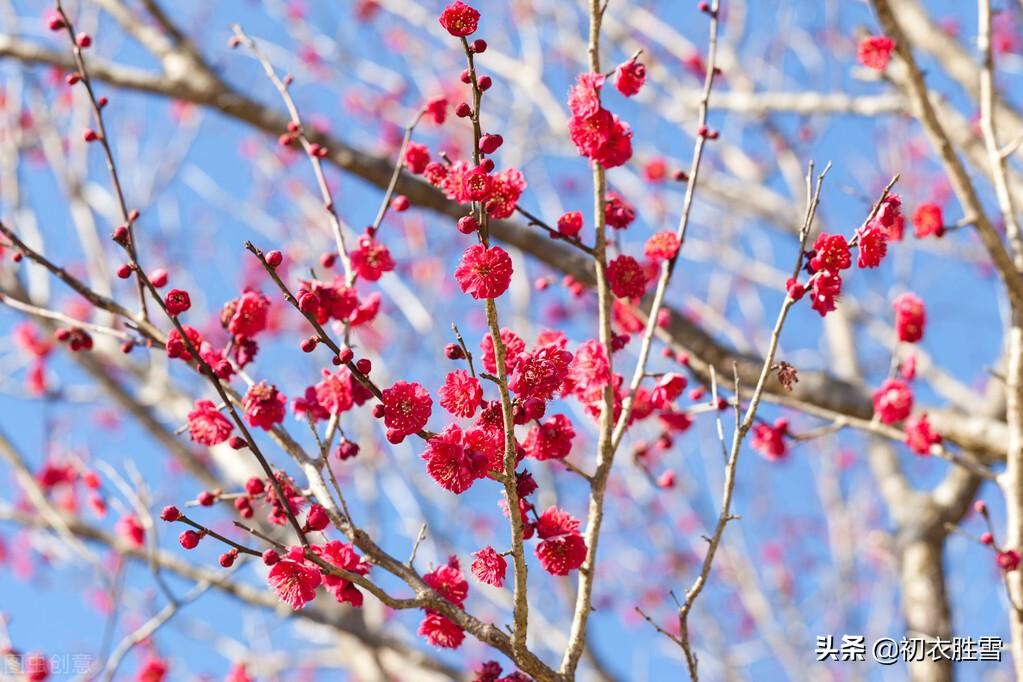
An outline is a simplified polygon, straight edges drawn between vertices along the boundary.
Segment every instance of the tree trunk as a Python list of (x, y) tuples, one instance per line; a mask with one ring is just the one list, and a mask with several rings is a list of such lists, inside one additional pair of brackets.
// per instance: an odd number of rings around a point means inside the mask
[[(914, 533), (908, 528), (898, 545), (902, 606), (907, 626), (907, 637), (941, 638), (947, 640), (951, 638), (951, 624), (950, 611), (945, 586), (942, 550), (942, 537), (939, 533), (934, 537)], [(950, 661), (943, 659), (935, 661), (925, 654), (929, 651), (925, 645), (923, 660), (908, 662), (909, 678), (915, 682), (950, 682), (953, 678), (953, 669)]]

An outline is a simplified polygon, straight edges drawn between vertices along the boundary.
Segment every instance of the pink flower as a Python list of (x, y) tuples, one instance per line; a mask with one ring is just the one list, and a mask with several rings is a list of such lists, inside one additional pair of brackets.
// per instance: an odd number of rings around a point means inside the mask
[(416, 175), (422, 174), (430, 162), (430, 154), (426, 145), (412, 142), (407, 146), (405, 154), (405, 163), (410, 172)]
[(1011, 572), (1016, 570), (1019, 566), (1021, 558), (1019, 554), (1016, 550), (1010, 549), (1008, 550), (999, 551), (997, 555), (997, 565), (1005, 572)]
[(321, 576), (320, 571), (307, 563), (303, 557), (302, 548), (293, 548), (286, 557), (276, 563), (271, 569), (268, 576), (268, 583), (274, 589), (281, 600), (295, 610), (300, 609), (315, 598), (316, 588), (321, 584)]
[(137, 673), (135, 678), (135, 682), (164, 682), (169, 669), (168, 663), (164, 660), (149, 654)]
[(646, 70), (644, 65), (637, 61), (629, 61), (618, 66), (616, 70), (616, 77), (615, 86), (623, 96), (630, 97), (638, 93), (645, 81), (646, 75)]
[(888, 238), (894, 241), (902, 241), (902, 234), (905, 230), (905, 220), (902, 216), (902, 198), (894, 191), (886, 196), (882, 203), (875, 220), (882, 224), (888, 232)]
[(942, 443), (942, 437), (933, 431), (925, 413), (909, 418), (905, 423), (906, 435), (906, 443), (913, 452), (919, 455), (926, 456), (930, 454), (931, 447)]
[(509, 382), (509, 388), (523, 400), (534, 398), (544, 401), (550, 400), (561, 385), (567, 373), (568, 367), (573, 357), (572, 353), (555, 344), (550, 344), (539, 348), (531, 353), (519, 355)]
[(866, 67), (879, 71), (883, 71), (887, 66), (889, 62), (891, 53), (895, 46), (894, 41), (885, 36), (870, 36), (862, 39), (858, 46), (857, 55), (860, 63)]
[(384, 421), (388, 431), (388, 438), (395, 437), (399, 441), (409, 435), (416, 433), (426, 425), (432, 411), (432, 399), (426, 389), (418, 383), (399, 381), (392, 386), (382, 392), (382, 400), (384, 408)]
[(428, 611), (416, 632), (426, 638), (428, 643), (434, 647), (455, 649), (459, 647), (464, 640), (465, 634), (458, 625), (440, 614)]
[(559, 217), (557, 221), (557, 229), (560, 234), (570, 238), (577, 238), (583, 226), (584, 219), (582, 213), (577, 210), (572, 212), (568, 212)]
[(658, 381), (650, 396), (650, 401), (653, 406), (658, 409), (667, 409), (675, 402), (685, 389), (688, 383), (687, 379), (681, 375), (673, 373), (669, 373), (662, 376)]
[[(321, 559), (337, 567), (359, 575), (367, 575), (370, 570), (370, 565), (361, 559), (352, 544), (333, 540), (321, 546), (314, 545), (310, 547)], [(359, 608), (363, 602), (363, 596), (355, 584), (339, 576), (328, 574), (322, 575), (323, 583), (327, 590), (333, 594), (338, 603), (347, 603)]]
[(914, 233), (917, 238), (923, 238), (932, 235), (940, 238), (944, 232), (944, 224), (943, 213), (941, 207), (932, 203), (926, 203), (919, 206), (914, 213), (912, 217), (912, 223), (914, 227)]
[(687, 412), (679, 411), (672, 409), (662, 411), (658, 414), (658, 418), (661, 422), (669, 431), (679, 433), (687, 431), (692, 426), (692, 418)]
[(891, 424), (907, 419), (912, 409), (913, 403), (913, 395), (908, 385), (900, 379), (887, 379), (873, 395), (874, 410), (882, 423)]
[(477, 479), (485, 477), (488, 469), (488, 460), (487, 455), (467, 446), (463, 441), (463, 432), (456, 424), (450, 424), (439, 434), (427, 440), (427, 451), (422, 455), (427, 464), (427, 473), (442, 487), (456, 494), (467, 491)]
[(585, 541), (579, 531), (579, 521), (567, 513), (551, 506), (537, 520), (537, 533), (541, 541), (535, 550), (542, 567), (549, 573), (556, 576), (566, 576), (572, 570), (578, 569), (585, 561), (587, 550)]
[(591, 339), (580, 345), (569, 368), (568, 374), (562, 388), (562, 392), (574, 394), (584, 403), (590, 403), (600, 399), (603, 390), (611, 381), (610, 365), (603, 345), (596, 340)]
[(190, 438), (201, 445), (212, 446), (224, 442), (229, 436), (233, 428), (231, 422), (217, 410), (215, 404), (208, 400), (198, 400), (195, 404), (195, 409), (187, 414)]
[(359, 247), (350, 253), (350, 260), (353, 269), (358, 276), (367, 281), (378, 281), (383, 274), (394, 270), (395, 264), (387, 247), (377, 243), (370, 235), (363, 235), (359, 240)]
[(448, 5), (439, 16), (439, 22), (452, 36), (461, 37), (470, 35), (477, 30), (480, 13), (469, 5), (457, 1)]
[(904, 227), (904, 218), (901, 211), (901, 197), (896, 193), (889, 193), (885, 198), (881, 205), (875, 218), (878, 221), (886, 228), (889, 238), (894, 241), (901, 241), (903, 237)]
[(639, 298), (643, 296), (646, 290), (647, 281), (646, 274), (640, 264), (633, 257), (626, 255), (620, 255), (609, 263), (607, 267), (607, 275), (609, 286), (616, 297), (623, 298)]
[(605, 78), (602, 74), (594, 73), (585, 73), (578, 76), (576, 84), (569, 91), (569, 106), (573, 117), (585, 118), (596, 114), (601, 108), (598, 94), (604, 83)]
[(548, 420), (532, 428), (528, 433), (523, 443), (523, 447), (529, 456), (541, 461), (552, 459), (564, 459), (571, 452), (572, 442), (576, 434), (570, 420), (564, 414), (555, 414)]
[(446, 98), (440, 97), (429, 100), (424, 106), (424, 109), (431, 118), (436, 126), (444, 123), (446, 118), (448, 102)]
[(822, 232), (815, 241), (813, 249), (814, 254), (808, 263), (814, 272), (822, 270), (827, 270), (837, 274), (842, 270), (851, 267), (851, 255), (846, 239), (840, 235), (831, 235)]
[[(518, 357), (525, 349), (525, 342), (514, 332), (506, 328), (502, 328), (500, 335), (502, 343), (505, 347), (505, 358), (508, 373), (513, 372)], [(482, 361), (485, 369), (491, 373), (497, 373), (498, 371), (494, 346), (492, 337), (488, 334), (483, 339), (481, 343)]]
[(756, 423), (753, 428), (753, 435), (752, 448), (769, 460), (775, 461), (783, 459), (787, 453), (787, 447), (784, 439), (788, 429), (788, 420), (779, 417), (772, 425), (761, 423)]
[(504, 582), (507, 569), (507, 561), (491, 547), (487, 546), (476, 553), (476, 558), (471, 567), (472, 573), (480, 582), (497, 587), (502, 587)]
[[(176, 328), (172, 328), (168, 334), (166, 344), (166, 350), (169, 358), (180, 358), (186, 362), (192, 361), (192, 356), (188, 349), (188, 345)], [(182, 325), (188, 340), (188, 341), (195, 350), (199, 350), (202, 343), (202, 339), (200, 333), (195, 329), (189, 325)]]
[(569, 121), (569, 135), (580, 154), (608, 168), (619, 166), (625, 163), (632, 156), (631, 139), (631, 130), (615, 116), (601, 106), (598, 93), (604, 82), (604, 77), (599, 74), (581, 74), (569, 94), (569, 106), (572, 112), (572, 116)]
[(923, 301), (913, 294), (908, 292), (900, 295), (893, 302), (893, 308), (895, 312), (895, 325), (898, 338), (902, 342), (915, 343), (922, 339), (926, 321), (926, 311)]
[(644, 164), (643, 171), (644, 178), (651, 183), (661, 183), (667, 178), (668, 172), (668, 168), (664, 159), (660, 157), (656, 157)]
[(442, 407), (454, 416), (468, 418), (472, 417), (482, 402), (483, 392), (479, 380), (471, 376), (464, 370), (457, 370), (447, 374), (444, 384), (439, 391), (439, 402)]
[(462, 175), (462, 196), (469, 201), (484, 201), (490, 198), (493, 189), (493, 180), (487, 171), (482, 166), (477, 166)]
[(237, 299), (228, 303), (224, 308), (221, 314), (221, 318), (228, 330), (234, 335), (248, 337), (253, 337), (264, 330), (267, 325), (267, 315), (270, 304), (269, 299), (260, 292), (252, 291), (246, 291)]
[(900, 365), (899, 370), (900, 376), (907, 381), (911, 381), (915, 378), (916, 370), (916, 356), (912, 354), (909, 354)]
[(488, 249), (481, 244), (475, 244), (467, 248), (458, 267), (455, 272), (455, 276), (463, 292), (469, 294), (475, 299), (491, 299), (502, 295), (510, 285), (513, 270), (511, 258), (502, 248), (495, 246)]
[(277, 390), (275, 386), (269, 385), (264, 381), (249, 388), (243, 399), (243, 405), (249, 425), (267, 430), (273, 429), (274, 424), (282, 422), (286, 413), (286, 397)]
[(292, 404), (294, 412), (299, 418), (314, 422), (325, 420), (330, 417), (330, 414), (317, 400), (315, 387), (310, 386), (306, 388), (303, 396), (294, 398)]
[(648, 239), (645, 245), (644, 252), (647, 257), (656, 262), (674, 258), (677, 254), (680, 248), (680, 243), (678, 238), (674, 232), (668, 231), (662, 231), (655, 234)]
[(608, 192), (604, 213), (606, 223), (613, 228), (618, 229), (626, 229), (635, 219), (636, 215), (634, 207), (620, 195), (615, 192)]
[(887, 253), (887, 242), (889, 238), (889, 231), (876, 219), (857, 230), (857, 238), (858, 254), (857, 265), (861, 268), (876, 268)]
[(423, 581), (447, 600), (462, 608), (468, 595), (468, 584), (461, 570), (457, 557), (450, 555), (448, 562), (423, 575)]
[(523, 176), (519, 170), (512, 168), (496, 174), (492, 177), (493, 182), (490, 196), (486, 203), (487, 214), (494, 219), (505, 219), (512, 216), (518, 201), (527, 186)]
[[(424, 582), (447, 600), (459, 607), (463, 606), (468, 593), (468, 584), (460, 568), (457, 558), (452, 556), (446, 564), (440, 566), (423, 576)], [(443, 648), (457, 648), (464, 639), (464, 633), (457, 624), (436, 612), (426, 610), (426, 615), (419, 628), (418, 633), (426, 637), (431, 645)]]
[(173, 316), (176, 316), (190, 309), (191, 305), (190, 298), (188, 292), (180, 289), (173, 289), (165, 295), (165, 305), (169, 314)]
[(339, 415), (351, 409), (354, 404), (354, 396), (353, 379), (350, 371), (343, 367), (335, 373), (331, 373), (327, 370), (323, 370), (323, 380), (315, 386), (316, 399), (320, 406), (330, 414)]
[(841, 289), (842, 281), (839, 275), (828, 270), (818, 271), (813, 280), (811, 306), (823, 318), (827, 313), (836, 310), (836, 302)]
[(138, 548), (144, 546), (145, 534), (145, 530), (136, 516), (130, 514), (120, 517), (116, 525), (116, 531), (119, 536), (134, 547)]

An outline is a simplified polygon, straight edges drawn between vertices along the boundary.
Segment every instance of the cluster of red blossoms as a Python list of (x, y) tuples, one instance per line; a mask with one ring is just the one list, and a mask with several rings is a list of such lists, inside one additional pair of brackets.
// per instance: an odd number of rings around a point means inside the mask
[[(898, 194), (891, 193), (886, 195), (872, 218), (857, 230), (852, 240), (847, 241), (845, 237), (821, 232), (808, 255), (806, 269), (811, 275), (810, 281), (811, 307), (823, 317), (836, 309), (836, 303), (842, 288), (841, 272), (853, 266), (851, 250), (854, 246), (858, 251), (857, 266), (862, 269), (877, 268), (887, 253), (887, 241), (902, 239), (903, 217), (901, 211), (901, 199)], [(807, 286), (791, 278), (786, 285), (789, 296), (796, 300), (801, 299), (807, 290)]]
[[(911, 356), (900, 366), (900, 376), (887, 378), (873, 395), (875, 417), (884, 424), (904, 423), (906, 443), (914, 453), (925, 456), (929, 454), (932, 447), (941, 443), (942, 437), (934, 432), (925, 413), (912, 415), (914, 399), (909, 383), (915, 378), (915, 359)], [(897, 339), (903, 343), (915, 343), (922, 340), (926, 322), (926, 310), (922, 301), (915, 295), (907, 292), (897, 297), (893, 303)]]
[[(293, 547), (282, 557), (274, 550), (267, 550), (263, 556), (264, 563), (271, 566), (267, 580), (282, 601), (298, 611), (315, 598), (317, 588), (322, 585), (339, 603), (360, 607), (363, 602), (363, 595), (354, 584), (311, 561), (302, 547)], [(309, 550), (321, 561), (331, 566), (360, 575), (368, 575), (370, 566), (360, 558), (352, 545), (333, 540), (320, 545), (310, 545)]]
[[(571, 113), (568, 126), (570, 137), (581, 155), (607, 168), (621, 166), (632, 157), (631, 128), (601, 105), (600, 93), (606, 77), (602, 74), (587, 73), (579, 76), (569, 95), (569, 105)], [(619, 68), (619, 90), (625, 94), (638, 91), (643, 78), (636, 78), (637, 65)]]

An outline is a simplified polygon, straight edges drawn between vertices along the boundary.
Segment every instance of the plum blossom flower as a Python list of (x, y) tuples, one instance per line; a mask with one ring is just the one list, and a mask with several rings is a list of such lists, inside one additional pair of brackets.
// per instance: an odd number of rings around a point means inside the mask
[(211, 401), (203, 399), (196, 402), (194, 410), (188, 413), (188, 426), (191, 440), (208, 447), (224, 442), (229, 436), (233, 428), (231, 422), (217, 410), (215, 404)]
[(487, 248), (481, 244), (475, 244), (467, 248), (455, 273), (455, 277), (464, 293), (469, 293), (474, 299), (489, 299), (496, 298), (504, 293), (510, 285), (513, 270), (511, 258), (506, 251), (496, 246)]

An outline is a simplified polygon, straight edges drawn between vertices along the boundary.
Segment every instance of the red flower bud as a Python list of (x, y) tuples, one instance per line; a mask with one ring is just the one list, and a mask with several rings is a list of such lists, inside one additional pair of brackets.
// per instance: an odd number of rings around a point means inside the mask
[(154, 287), (159, 288), (166, 286), (168, 279), (168, 272), (163, 268), (157, 268), (150, 273), (150, 282)]
[(238, 555), (238, 549), (232, 548), (231, 550), (220, 555), (219, 560), (220, 565), (225, 568), (230, 568), (234, 563)]
[(180, 511), (174, 506), (166, 506), (162, 511), (161, 515), (161, 519), (167, 522), (173, 522), (178, 520), (181, 516)]
[(410, 202), (407, 196), (403, 195), (398, 195), (392, 200), (391, 205), (396, 212), (405, 212), (410, 206)]
[(311, 505), (306, 517), (306, 529), (313, 531), (323, 531), (329, 524), (329, 518), (324, 508), (317, 504)]
[(312, 315), (316, 314), (320, 308), (320, 300), (316, 295), (308, 291), (301, 291), (298, 296), (299, 309), (303, 312)]
[(197, 532), (193, 530), (186, 530), (179, 535), (179, 542), (182, 547), (187, 550), (194, 549), (199, 543), (202, 536)]
[(336, 456), (343, 461), (357, 456), (360, 450), (358, 444), (344, 439), (338, 446), (336, 450)]
[(1020, 561), (1020, 556), (1017, 551), (1010, 549), (999, 552), (997, 556), (997, 562), (1000, 568), (1005, 572), (1010, 572), (1015, 570), (1019, 567)]
[(479, 222), (472, 216), (464, 216), (458, 220), (457, 225), (459, 232), (467, 235), (476, 232), (479, 228)]
[(495, 134), (485, 134), (480, 141), (480, 150), (486, 154), (491, 154), (497, 150), (503, 143), (503, 139), (501, 135)]
[(46, 23), (50, 31), (58, 31), (63, 29), (66, 25), (58, 11), (52, 10), (46, 14)]

